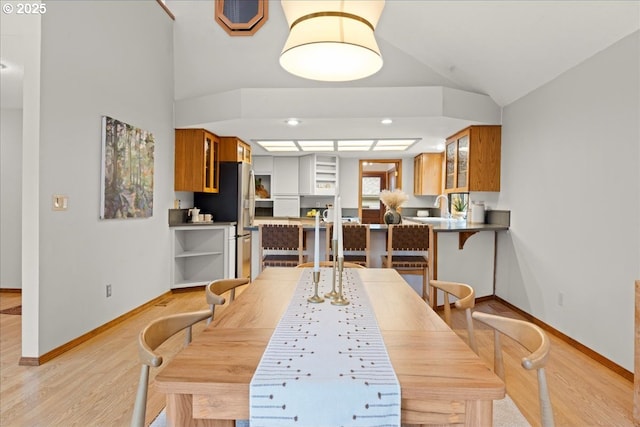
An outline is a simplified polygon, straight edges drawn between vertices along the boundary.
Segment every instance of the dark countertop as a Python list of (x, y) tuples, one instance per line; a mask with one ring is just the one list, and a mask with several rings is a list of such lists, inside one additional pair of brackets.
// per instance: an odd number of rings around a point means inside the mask
[(187, 222), (189, 223), (182, 223), (170, 224), (169, 226), (170, 228), (179, 227), (192, 227), (215, 226), (233, 226), (237, 225), (237, 222), (203, 222), (193, 223)]
[[(455, 232), (478, 231), (500, 231), (509, 229), (509, 225), (504, 223), (472, 223), (464, 220), (444, 221), (438, 221), (433, 218), (429, 218), (427, 223), (433, 225), (434, 232)], [(386, 231), (388, 227), (386, 224), (369, 224), (371, 232)], [(307, 221), (302, 222), (304, 231), (315, 231), (315, 224), (307, 220)], [(412, 217), (406, 217), (406, 221), (421, 222), (425, 220), (424, 218)], [(277, 218), (280, 222), (284, 219), (291, 221), (299, 221), (303, 218)], [(245, 230), (258, 231), (258, 225), (254, 225), (249, 227), (245, 227)], [(324, 231), (326, 225), (324, 222), (320, 222), (320, 228)]]

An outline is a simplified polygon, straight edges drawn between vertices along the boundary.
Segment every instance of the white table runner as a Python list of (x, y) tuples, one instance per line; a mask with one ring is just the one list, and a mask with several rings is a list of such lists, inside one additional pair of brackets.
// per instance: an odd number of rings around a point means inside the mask
[[(371, 306), (359, 276), (351, 269), (345, 269), (343, 276), (343, 294), (352, 303), (346, 306), (335, 306), (326, 298), (324, 303), (316, 304), (307, 302), (307, 298), (313, 295), (312, 268), (304, 270), (291, 302), (272, 336), (250, 385), (250, 423), (252, 427), (289, 426), (378, 426), (400, 426), (400, 386), (391, 364)], [(319, 290), (321, 296), (331, 290), (331, 268), (322, 268)]]

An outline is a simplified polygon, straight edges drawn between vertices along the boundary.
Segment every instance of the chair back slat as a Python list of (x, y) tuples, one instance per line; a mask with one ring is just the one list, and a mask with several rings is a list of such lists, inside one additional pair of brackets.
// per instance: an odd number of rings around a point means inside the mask
[(390, 226), (390, 230), (392, 233), (392, 238), (391, 249), (398, 251), (428, 251), (430, 238), (428, 225), (416, 225), (405, 224), (401, 225), (394, 225)]
[(299, 246), (299, 236), (301, 225), (281, 224), (265, 224), (261, 226), (260, 224), (262, 240), (261, 239), (262, 248), (268, 250), (297, 250)]

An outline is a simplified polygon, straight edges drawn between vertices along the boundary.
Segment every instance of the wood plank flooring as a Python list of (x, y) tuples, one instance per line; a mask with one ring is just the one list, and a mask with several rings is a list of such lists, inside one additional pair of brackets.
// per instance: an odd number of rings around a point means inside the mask
[[(166, 299), (166, 305), (156, 305), (43, 365), (35, 367), (19, 366), (21, 333), (20, 328), (21, 316), (0, 314), (0, 425), (4, 427), (23, 426), (129, 426), (140, 369), (137, 353), (137, 335), (144, 325), (156, 317), (172, 313), (207, 308), (203, 291), (175, 293)], [(633, 384), (551, 335), (552, 350), (547, 369), (547, 377), (557, 426), (632, 426)], [(519, 365), (524, 350), (505, 337), (504, 342), (507, 391), (533, 426), (540, 426), (537, 396), (537, 381), (534, 372), (525, 372)], [(476, 322), (475, 326), (481, 357), (489, 367), (493, 366), (493, 333)], [(148, 401), (147, 422), (151, 421), (164, 405), (164, 396), (155, 390), (153, 379), (158, 371), (153, 369)], [(496, 301), (478, 303), (477, 310), (518, 318), (518, 314)], [(169, 358), (181, 348), (184, 336), (178, 335), (162, 346), (164, 355)], [(20, 304), (20, 294), (0, 293), (0, 310)], [(454, 310), (453, 322), (455, 331), (466, 341), (464, 317)], [(194, 335), (198, 334), (204, 326), (204, 322), (195, 328)]]

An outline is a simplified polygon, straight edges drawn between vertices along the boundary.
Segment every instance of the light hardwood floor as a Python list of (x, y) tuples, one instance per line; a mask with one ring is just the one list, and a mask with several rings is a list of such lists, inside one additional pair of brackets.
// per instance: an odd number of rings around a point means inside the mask
[[(4, 427), (17, 426), (129, 426), (139, 373), (139, 366), (136, 343), (137, 334), (144, 325), (156, 317), (172, 313), (206, 308), (204, 290), (174, 294), (152, 307), (64, 354), (38, 367), (18, 366), (20, 355), (20, 316), (0, 314), (0, 425)], [(632, 426), (633, 384), (551, 335), (552, 349), (547, 369), (547, 375), (556, 424), (560, 426)], [(519, 363), (524, 351), (508, 339), (504, 338), (507, 391), (533, 426), (540, 425), (537, 397), (537, 384), (535, 373), (523, 371)], [(491, 367), (493, 363), (493, 333), (476, 322), (476, 333), (482, 359)], [(149, 423), (164, 406), (164, 397), (154, 389), (153, 378), (159, 370), (152, 370), (147, 417)], [(477, 310), (518, 318), (518, 314), (496, 301), (478, 303)], [(163, 345), (164, 355), (169, 358), (182, 347), (183, 338), (181, 334)], [(0, 293), (0, 310), (20, 304), (20, 294)], [(454, 329), (466, 340), (464, 317), (454, 310)], [(194, 337), (204, 328), (203, 322), (194, 329)]]

